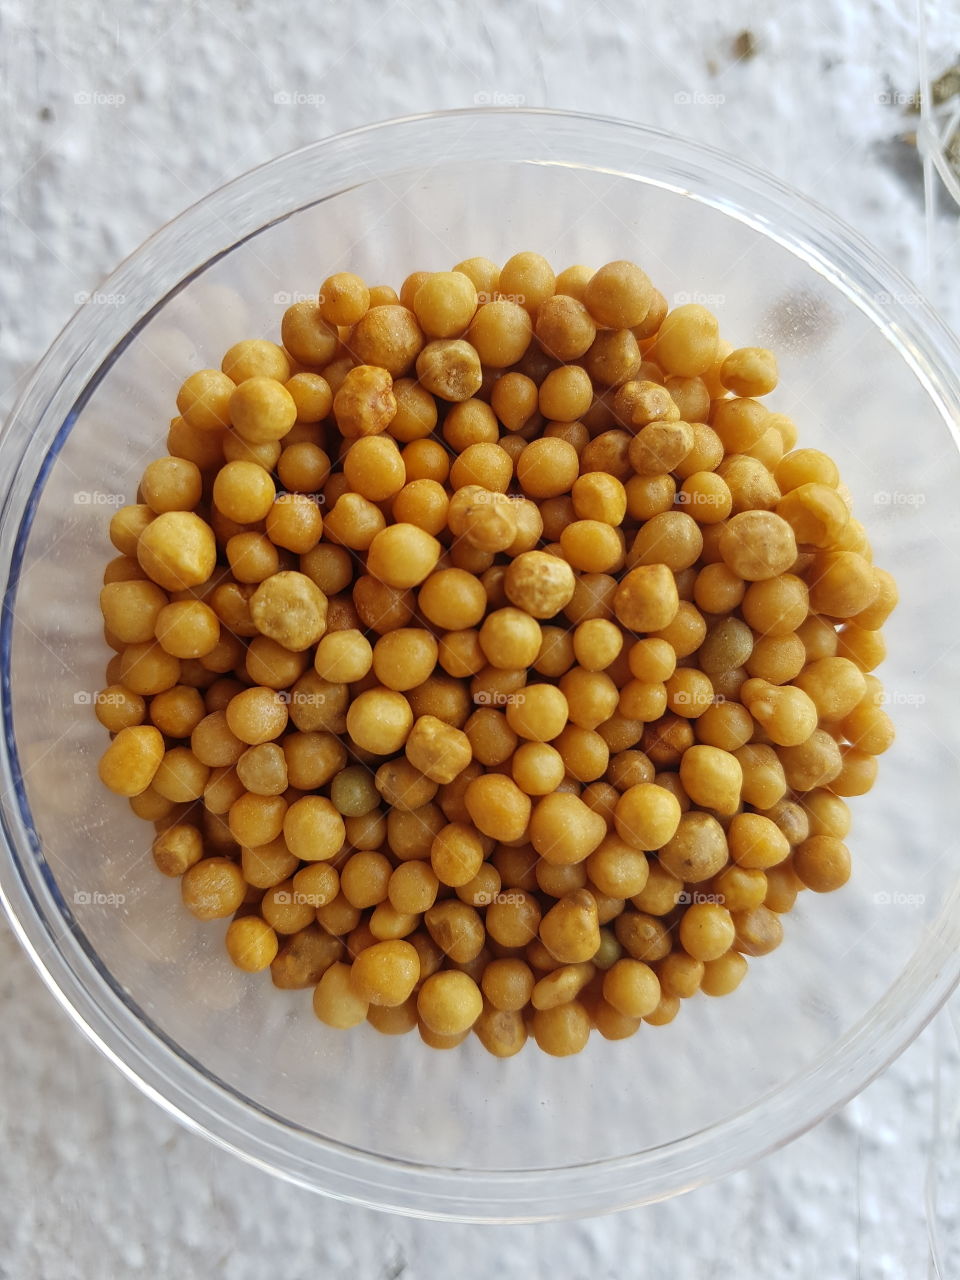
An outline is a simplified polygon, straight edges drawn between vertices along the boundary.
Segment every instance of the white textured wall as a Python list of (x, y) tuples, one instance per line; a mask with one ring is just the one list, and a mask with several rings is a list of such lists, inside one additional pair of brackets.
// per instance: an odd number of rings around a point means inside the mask
[[(19, 383), (86, 291), (155, 227), (224, 181), (273, 155), (344, 128), (393, 115), (493, 101), (569, 107), (640, 119), (726, 147), (786, 178), (854, 223), (921, 283), (925, 281), (923, 212), (907, 159), (888, 140), (905, 126), (889, 94), (914, 88), (916, 69), (912, 0), (854, 0), (799, 4), (718, 0), (710, 7), (660, 0), (639, 7), (630, 0), (490, 0), (482, 5), (440, 0), (266, 3), (262, 0), (137, 0), (1, 0), (3, 145), (0, 168), (0, 408), (9, 408)], [(578, 1279), (719, 1280), (735, 1277), (918, 1280), (929, 1273), (923, 1187), (932, 1128), (932, 1076), (940, 1027), (932, 1029), (856, 1102), (787, 1149), (723, 1183), (643, 1211), (569, 1225), (487, 1230), (392, 1219), (315, 1198), (245, 1166), (181, 1129), (138, 1093), (71, 1028), (4, 927), (0, 932), (3, 1021), (0, 1037), (0, 1276), (11, 1280), (210, 1276), (239, 1280), (270, 1274), (338, 1280), (563, 1276)], [(958, 262), (956, 221), (936, 227), (933, 293), (956, 322), (960, 309), (948, 286)], [(737, 62), (731, 39), (748, 24), (757, 35), (757, 56)], [(937, 1227), (948, 1243), (958, 1224), (945, 1203)]]

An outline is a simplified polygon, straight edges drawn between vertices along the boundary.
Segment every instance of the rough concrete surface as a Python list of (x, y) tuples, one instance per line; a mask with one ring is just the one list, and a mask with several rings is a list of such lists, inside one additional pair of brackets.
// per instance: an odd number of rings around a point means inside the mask
[[(1, 0), (0, 5), (0, 109), (5, 128), (0, 171), (0, 407), (8, 409), (24, 376), (87, 292), (152, 230), (224, 181), (281, 152), (334, 132), (393, 115), (487, 103), (559, 106), (643, 120), (735, 151), (813, 195), (859, 228), (958, 319), (958, 301), (944, 285), (957, 265), (957, 218), (942, 217), (927, 253), (918, 167), (896, 137), (910, 126), (897, 103), (917, 83), (915, 8), (909, 0), (767, 5), (724, 0), (707, 7), (657, 0), (639, 7), (626, 0), (491, 0), (481, 5), (445, 0), (266, 4), (261, 0), (142, 0), (129, 6), (112, 0)], [(946, 1025), (934, 1026), (857, 1100), (796, 1143), (723, 1182), (644, 1210), (569, 1224), (494, 1229), (403, 1220), (345, 1206), (284, 1185), (182, 1129), (132, 1086), (69, 1025), (6, 928), (0, 929), (2, 1170), (0, 1174), (0, 1276), (15, 1280), (217, 1276), (390, 1280), (521, 1278), (692, 1280), (774, 1277), (778, 1280), (921, 1280), (929, 1266), (925, 1189), (932, 1118), (933, 1069)], [(955, 1244), (957, 1218), (941, 1215), (936, 1231)], [(747, 28), (755, 34), (753, 57), (734, 39)]]

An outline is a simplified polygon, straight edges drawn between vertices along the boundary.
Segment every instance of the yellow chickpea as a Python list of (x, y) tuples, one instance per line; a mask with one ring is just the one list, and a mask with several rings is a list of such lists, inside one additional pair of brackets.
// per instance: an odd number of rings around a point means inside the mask
[(761, 808), (768, 808), (779, 801), (783, 796), (787, 788), (783, 765), (775, 749), (763, 743), (747, 743), (732, 750), (741, 765), (743, 776), (741, 796), (745, 803)]
[(472, 749), (468, 736), (460, 730), (431, 715), (422, 715), (416, 719), (405, 742), (405, 753), (411, 764), (433, 782), (445, 784), (453, 781), (472, 760)]
[(421, 987), (417, 996), (417, 1006), (420, 1017), (431, 1030), (440, 1035), (454, 1036), (470, 1029), (481, 1015), (483, 1008), (483, 999), (480, 989), (474, 979), (467, 974), (456, 970), (444, 970), (428, 977)]
[(351, 326), (355, 324), (363, 317), (370, 305), (370, 290), (360, 276), (349, 272), (339, 272), (326, 278), (320, 288), (319, 307), (322, 318), (330, 325)]
[(530, 1001), (535, 984), (534, 976), (529, 966), (522, 960), (511, 958), (491, 961), (483, 973), (481, 983), (483, 994), (495, 1009), (512, 1013), (519, 1012)]
[(732, 819), (728, 832), (728, 839), (731, 858), (741, 867), (766, 870), (784, 861), (790, 855), (789, 841), (770, 819), (755, 813), (739, 813)]
[(435, 569), (441, 550), (441, 545), (432, 535), (412, 524), (397, 523), (382, 530), (372, 539), (367, 556), (367, 569), (370, 574), (392, 587), (404, 589), (420, 585)]
[(94, 710), (99, 722), (113, 734), (119, 733), (123, 729), (143, 724), (146, 713), (146, 700), (140, 695), (132, 692), (121, 685), (116, 684), (99, 691), (94, 700)]
[(631, 898), (643, 891), (649, 879), (650, 865), (645, 855), (613, 833), (608, 833), (586, 861), (586, 868), (591, 883), (604, 893), (616, 898)]
[(877, 590), (876, 596), (871, 604), (858, 613), (852, 616), (851, 621), (861, 628), (872, 631), (881, 628), (898, 603), (899, 595), (895, 579), (885, 570), (874, 567), (873, 575)]
[(793, 488), (781, 498), (776, 507), (776, 513), (788, 522), (793, 529), (798, 543), (817, 548), (829, 548), (839, 541), (850, 518), (850, 512), (837, 490), (829, 485), (813, 483), (807, 483)]
[(388, 884), (388, 899), (397, 911), (407, 914), (418, 915), (430, 909), (436, 900), (439, 888), (439, 880), (431, 865), (418, 860), (400, 863), (392, 872)]
[(851, 868), (849, 851), (839, 838), (829, 835), (818, 835), (810, 837), (799, 846), (794, 855), (793, 863), (794, 871), (805, 886), (817, 892), (831, 892), (841, 887), (849, 879)]
[(358, 993), (351, 980), (353, 966), (336, 960), (323, 973), (314, 991), (313, 1000), (313, 1010), (317, 1017), (328, 1026), (345, 1029), (358, 1025), (366, 1019), (370, 1003)]
[(457, 271), (429, 273), (417, 290), (413, 300), (413, 309), (422, 330), (429, 338), (454, 338), (463, 333), (469, 325), (477, 308), (477, 289), (469, 276)]
[(705, 962), (701, 988), (709, 996), (718, 997), (730, 994), (738, 987), (746, 973), (748, 961), (736, 951), (730, 950), (716, 960)]
[(564, 964), (581, 963), (591, 959), (600, 945), (599, 923), (596, 899), (587, 889), (579, 889), (571, 892), (558, 901), (542, 919), (540, 925), (540, 938), (554, 958)]
[(410, 997), (420, 977), (419, 955), (410, 942), (400, 939), (379, 942), (366, 948), (357, 955), (351, 967), (349, 979), (353, 991), (369, 1004), (391, 1008), (399, 1007)]
[(250, 444), (256, 445), (279, 440), (288, 433), (296, 421), (297, 411), (296, 403), (281, 381), (272, 378), (255, 376), (247, 379), (236, 388), (230, 399), (230, 418), (234, 431)]
[(580, 460), (574, 447), (569, 442), (556, 438), (542, 437), (526, 445), (517, 462), (517, 480), (525, 493), (535, 499), (554, 497), (569, 492), (577, 478), (580, 466)]
[(607, 833), (607, 824), (602, 815), (591, 810), (580, 797), (567, 792), (557, 791), (539, 800), (531, 815), (529, 825), (529, 838), (537, 854), (546, 862), (555, 866), (565, 866), (581, 862), (593, 852)]
[(328, 798), (320, 796), (305, 796), (295, 801), (285, 812), (282, 823), (283, 835), (290, 852), (300, 859), (307, 862), (326, 861), (335, 857), (343, 847), (346, 835), (343, 817)]
[(119, 656), (119, 682), (132, 693), (144, 696), (150, 696), (162, 693), (174, 687), (180, 679), (181, 663), (155, 643), (128, 646)]
[[(332, 407), (333, 393), (327, 380), (320, 375), (312, 372), (301, 371), (288, 379), (284, 384), (285, 388), (294, 400), (297, 411), (297, 422), (301, 424), (314, 424), (323, 421), (329, 414)], [(317, 447), (311, 444), (310, 449)]]
[(508, 297), (532, 314), (536, 314), (540, 305), (555, 292), (556, 276), (545, 258), (535, 252), (525, 251), (513, 255), (500, 270), (497, 288), (499, 296)]
[(656, 973), (647, 963), (627, 957), (616, 961), (603, 977), (603, 998), (624, 1016), (638, 1019), (648, 1016), (657, 1008), (661, 997), (661, 987)]
[(863, 672), (871, 672), (885, 660), (887, 652), (882, 632), (863, 628), (855, 623), (850, 622), (838, 632), (838, 655), (850, 660)]
[(507, 723), (518, 736), (527, 740), (545, 742), (557, 737), (567, 723), (568, 713), (568, 703), (562, 691), (555, 686), (546, 684), (530, 684), (517, 693), (507, 707), (506, 714)]
[(734, 943), (736, 931), (733, 918), (726, 908), (715, 903), (695, 903), (688, 907), (681, 918), (679, 929), (679, 938), (684, 949), (693, 959), (707, 962), (716, 960), (727, 952)]
[(431, 938), (449, 959), (458, 964), (468, 964), (477, 958), (483, 950), (485, 939), (484, 923), (479, 914), (473, 907), (458, 901), (438, 902), (424, 914), (424, 921)]
[(154, 861), (158, 869), (165, 875), (173, 877), (182, 875), (203, 857), (203, 838), (198, 828), (186, 823), (177, 823), (158, 834), (154, 840), (152, 849)]
[(640, 783), (629, 788), (620, 796), (616, 806), (615, 816), (616, 830), (621, 839), (637, 850), (658, 850), (672, 839), (676, 832), (681, 816), (681, 807), (675, 796), (664, 788), (652, 783)]
[(164, 744), (162, 735), (154, 726), (140, 726), (123, 727), (110, 744), (99, 763), (99, 776), (104, 785), (116, 794), (129, 797), (139, 795), (151, 785), (164, 757)]
[(877, 597), (880, 588), (870, 563), (858, 552), (846, 550), (820, 552), (815, 557), (808, 576), (811, 606), (816, 612), (837, 618), (847, 618), (863, 612), (871, 606)]
[(596, 324), (582, 300), (572, 296), (559, 289), (556, 294), (543, 300), (537, 308), (535, 324), (536, 337), (543, 350), (555, 359), (566, 361), (579, 359), (591, 347), (596, 335)]
[(523, 793), (512, 779), (500, 774), (484, 774), (471, 781), (467, 787), (464, 798), (470, 819), (480, 832), (501, 841), (519, 840), (526, 833), (532, 809), (530, 797)]
[(302, 651), (316, 643), (325, 631), (327, 619), (327, 598), (311, 579), (304, 574), (292, 571), (282, 571), (271, 576), (259, 584), (250, 601), (250, 613), (258, 631), (290, 651)]
[(202, 477), (199, 469), (193, 462), (177, 457), (169, 457), (155, 460), (148, 464), (141, 480), (141, 491), (145, 502), (156, 514), (176, 510), (190, 511), (197, 506), (202, 494)]
[(401, 693), (381, 687), (376, 687), (363, 692), (350, 703), (347, 713), (346, 724), (347, 730), (357, 746), (376, 755), (390, 755), (402, 748), (414, 724), (414, 716), (409, 704)]
[(515, 364), (522, 358), (530, 343), (533, 331), (532, 321), (529, 312), (519, 303), (508, 298), (498, 298), (479, 307), (468, 329), (468, 340), (479, 356), (482, 365), (495, 368), (501, 368)]
[(720, 368), (720, 382), (736, 395), (750, 397), (767, 394), (776, 388), (778, 377), (777, 363), (774, 354), (765, 348), (748, 347), (735, 350), (725, 357)]
[(855, 664), (845, 657), (825, 657), (808, 664), (795, 679), (795, 685), (806, 693), (815, 704), (819, 718), (824, 722), (841, 722), (860, 702), (867, 690), (863, 674)]
[(533, 1034), (540, 1049), (552, 1056), (568, 1056), (580, 1052), (587, 1045), (591, 1027), (590, 1018), (584, 1006), (578, 1000), (573, 1000), (549, 1009), (536, 1011), (533, 1018)]
[(577, 997), (594, 977), (597, 971), (593, 963), (585, 962), (578, 964), (564, 965), (554, 969), (536, 982), (532, 993), (530, 1002), (534, 1009), (550, 1009), (569, 1002)]
[(570, 566), (558, 557), (541, 551), (528, 551), (514, 557), (508, 569), (504, 584), (507, 596), (512, 603), (536, 618), (550, 618), (565, 608), (572, 598), (575, 586), (575, 576)]
[(278, 495), (266, 515), (265, 528), (268, 538), (276, 546), (298, 554), (306, 554), (316, 546), (320, 539), (322, 531), (322, 517), (316, 501), (307, 495), (299, 493), (283, 493)]
[(262, 796), (245, 793), (233, 802), (227, 814), (227, 825), (234, 841), (242, 846), (254, 848), (269, 844), (278, 838), (282, 830), (287, 804), (283, 796)]
[(247, 887), (239, 867), (227, 858), (217, 857), (208, 857), (200, 860), (187, 869), (181, 880), (181, 894), (184, 905), (198, 919), (206, 921), (225, 917), (233, 914), (242, 903)]
[(683, 304), (668, 313), (658, 331), (653, 358), (668, 373), (692, 378), (705, 373), (716, 359), (718, 339), (718, 325), (715, 317), (704, 307), (698, 304)]
[(793, 530), (786, 520), (771, 512), (755, 510), (740, 512), (725, 523), (720, 534), (719, 547), (723, 559), (732, 572), (750, 582), (772, 578), (787, 571), (796, 559), (797, 549)]
[(192, 511), (169, 511), (157, 516), (144, 527), (136, 543), (135, 553), (141, 567), (152, 581), (168, 591), (178, 591), (197, 586), (207, 581), (212, 574), (216, 563), (216, 541), (211, 527)]
[(776, 686), (762, 679), (752, 678), (742, 684), (740, 693), (744, 705), (773, 742), (781, 746), (794, 746), (806, 741), (817, 726), (818, 716), (816, 704), (803, 689), (791, 686)]
[(728, 860), (728, 840), (720, 823), (712, 815), (696, 810), (681, 814), (675, 835), (660, 848), (659, 858), (661, 865), (680, 880), (691, 884), (702, 883), (722, 871)]
[(883, 754), (892, 745), (895, 737), (895, 731), (892, 720), (882, 708), (870, 702), (867, 695), (843, 720), (841, 726), (844, 735), (852, 745), (871, 755)]
[(434, 395), (446, 401), (462, 402), (475, 395), (480, 389), (482, 382), (481, 360), (476, 348), (463, 339), (437, 339), (425, 345), (417, 357), (416, 366), (417, 376), (422, 386)]
[(177, 407), (185, 422), (197, 432), (217, 432), (230, 424), (229, 409), (230, 399), (235, 389), (235, 383), (227, 374), (216, 370), (201, 370), (189, 376), (182, 385), (177, 396)]
[(250, 339), (240, 341), (229, 348), (222, 360), (221, 368), (237, 385), (253, 377), (267, 377), (283, 382), (289, 379), (291, 371), (289, 360), (283, 348), (275, 343), (265, 339)]
[[(155, 515), (146, 504), (135, 504), (118, 508), (111, 519), (109, 529), (110, 540), (119, 552), (126, 557), (136, 558), (138, 554), (138, 546), (140, 538), (146, 527), (154, 521)], [(140, 574), (131, 574), (130, 577), (145, 578), (149, 576), (140, 565)]]
[(321, 366), (331, 360), (336, 350), (337, 340), (337, 328), (325, 319), (320, 305), (311, 301), (302, 301), (292, 304), (284, 313), (281, 325), (281, 334), (284, 346), (299, 363), (306, 365)]
[(266, 921), (256, 916), (246, 916), (234, 920), (228, 928), (225, 941), (227, 950), (234, 964), (246, 972), (258, 972), (269, 967), (275, 958), (279, 949), (277, 934)]
[(616, 589), (613, 605), (618, 621), (625, 627), (634, 632), (657, 632), (668, 626), (675, 619), (679, 606), (679, 598), (674, 575), (665, 564), (649, 563), (632, 568), (622, 579)]
[(131, 580), (111, 583), (103, 587), (100, 594), (100, 605), (106, 627), (122, 645), (147, 643), (153, 640), (158, 617), (167, 603), (167, 595), (154, 583), (142, 580)]
[(565, 773), (564, 759), (555, 748), (544, 743), (526, 742), (516, 749), (511, 759), (511, 772), (514, 780), (523, 792), (532, 797), (547, 795), (556, 790), (562, 781)]
[(583, 669), (593, 671), (603, 671), (612, 665), (620, 655), (624, 644), (624, 633), (609, 619), (594, 618), (585, 620), (576, 627), (573, 637), (574, 654), (579, 664)]
[(349, 371), (335, 394), (333, 401), (333, 412), (341, 433), (345, 438), (354, 439), (379, 433), (388, 427), (396, 412), (397, 404), (393, 389), (393, 379), (387, 370), (371, 364), (360, 364)]
[(693, 745), (685, 751), (680, 762), (680, 779), (687, 794), (695, 803), (724, 815), (735, 813), (740, 801), (742, 781), (742, 768), (736, 757), (730, 753), (707, 745)]
[(613, 329), (634, 327), (642, 323), (654, 302), (654, 288), (646, 274), (635, 264), (622, 260), (609, 263), (599, 269), (587, 280), (583, 294), (584, 303), (597, 324)]

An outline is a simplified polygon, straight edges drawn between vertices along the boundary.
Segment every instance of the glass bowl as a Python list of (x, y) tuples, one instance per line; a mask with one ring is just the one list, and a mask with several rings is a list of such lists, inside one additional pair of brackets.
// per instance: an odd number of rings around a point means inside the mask
[[(145, 242), (74, 317), (39, 366), (2, 436), (2, 840), (0, 880), (12, 923), (48, 984), (82, 1029), (147, 1094), (216, 1143), (298, 1184), (351, 1201), (422, 1216), (483, 1221), (521, 1221), (602, 1212), (666, 1197), (728, 1172), (789, 1140), (855, 1094), (916, 1035), (953, 988), (960, 971), (958, 725), (954, 695), (960, 679), (955, 592), (960, 490), (958, 348), (938, 318), (854, 232), (776, 181), (721, 153), (631, 123), (551, 112), (475, 110), (399, 120), (347, 133), (275, 160), (217, 191)], [(89, 707), (107, 659), (96, 602), (113, 505), (133, 500), (143, 464), (163, 448), (178, 383), (243, 336), (276, 335), (284, 307), (338, 269), (397, 285), (411, 268), (442, 269), (471, 254), (502, 260), (520, 248), (537, 248), (558, 265), (626, 257), (643, 263), (672, 304), (699, 299), (716, 310), (729, 340), (775, 347), (782, 377), (772, 405), (797, 418), (803, 443), (836, 456), (882, 563), (898, 575), (903, 599), (887, 630), (891, 655), (882, 670), (899, 734), (873, 794), (854, 801), (853, 880), (833, 896), (802, 895), (778, 952), (753, 962), (745, 984), (730, 998), (689, 1000), (674, 1023), (613, 1044), (596, 1037), (580, 1057), (555, 1061), (530, 1046), (514, 1060), (493, 1060), (474, 1039), (448, 1054), (368, 1029), (335, 1033), (313, 1019), (308, 992), (282, 992), (231, 967), (223, 949), (224, 924), (199, 924), (181, 908), (177, 886), (154, 871), (143, 824), (97, 783), (96, 762), (106, 740)]]

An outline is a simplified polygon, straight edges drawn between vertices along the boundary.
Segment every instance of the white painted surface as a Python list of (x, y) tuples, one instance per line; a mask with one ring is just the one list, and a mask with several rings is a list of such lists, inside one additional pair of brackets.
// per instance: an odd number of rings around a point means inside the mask
[[(706, 12), (662, 0), (640, 7), (623, 0), (457, 3), (451, 0), (269, 5), (260, 0), (185, 3), (5, 0), (0, 6), (4, 148), (0, 161), (0, 406), (9, 408), (19, 383), (86, 291), (157, 226), (225, 180), (274, 155), (327, 134), (391, 115), (492, 102), (560, 106), (640, 119), (735, 151), (793, 183), (846, 217), (919, 282), (925, 281), (924, 230), (919, 190), (888, 162), (888, 140), (908, 124), (886, 97), (916, 85), (915, 41), (910, 0), (759, 6), (739, 0), (720, 0)], [(928, 1274), (924, 1190), (930, 1135), (935, 1035), (930, 1031), (854, 1103), (789, 1148), (722, 1183), (643, 1211), (575, 1224), (494, 1230), (404, 1221), (346, 1207), (285, 1186), (182, 1130), (133, 1088), (73, 1030), (4, 927), (0, 934), (4, 1022), (0, 1045), (3, 1162), (0, 1177), (0, 1276), (25, 1280), (192, 1276), (324, 1278), (539, 1277), (723, 1280), (735, 1277), (913, 1280)], [(956, 220), (936, 228), (940, 279), (957, 279)], [(730, 41), (747, 24), (757, 35), (757, 56), (737, 63)], [(957, 323), (960, 305), (945, 286), (933, 293)], [(949, 1235), (958, 1225), (944, 1215), (938, 1227)]]

